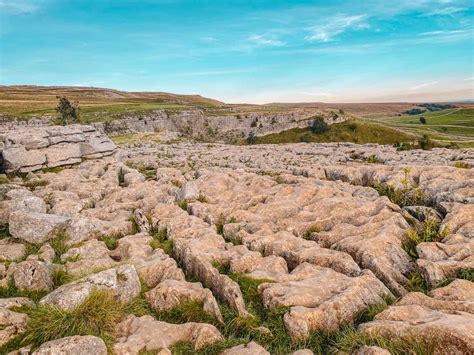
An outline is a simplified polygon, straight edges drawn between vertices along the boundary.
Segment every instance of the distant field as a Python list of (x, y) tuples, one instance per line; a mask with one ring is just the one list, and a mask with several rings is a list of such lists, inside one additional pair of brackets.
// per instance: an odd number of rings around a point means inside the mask
[(377, 123), (361, 120), (352, 120), (344, 122), (330, 125), (328, 131), (322, 134), (313, 134), (310, 128), (297, 128), (274, 134), (271, 134), (257, 138), (256, 144), (274, 144), (287, 143), (310, 142), (352, 142), (362, 144), (368, 143), (391, 144), (405, 142), (411, 142), (416, 140), (417, 136), (409, 133), (405, 133), (393, 128)]
[[(474, 147), (474, 108), (458, 108), (433, 112), (410, 116), (400, 116), (376, 119), (377, 122), (411, 133), (419, 135), (426, 134), (432, 138), (441, 141), (450, 142), (454, 142), (463, 147)], [(426, 124), (420, 123), (420, 117), (426, 118)]]

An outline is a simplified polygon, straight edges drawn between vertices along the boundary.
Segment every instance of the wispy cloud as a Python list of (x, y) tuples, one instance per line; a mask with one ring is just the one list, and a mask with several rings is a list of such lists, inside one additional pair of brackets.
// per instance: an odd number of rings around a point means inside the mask
[(444, 7), (446, 8), (442, 8), (431, 11), (424, 14), (421, 16), (442, 16), (451, 15), (468, 10), (467, 8), (461, 7)]
[(255, 71), (255, 69), (254, 69), (248, 68), (250, 69), (220, 70), (198, 71), (192, 72), (188, 72), (178, 73), (174, 75), (171, 76), (175, 77), (184, 77), (205, 76), (216, 76), (227, 75), (238, 74), (247, 73)]
[(36, 1), (32, 0), (0, 0), (0, 11), (6, 14), (11, 15), (20, 15), (33, 13), (40, 9), (41, 6), (44, 1), (40, 0)]
[(448, 31), (444, 30), (439, 30), (435, 31), (425, 32), (420, 33), (420, 36), (432, 36), (451, 35), (455, 34), (466, 33), (466, 30), (452, 30)]
[(338, 16), (331, 18), (325, 23), (316, 25), (311, 27), (310, 30), (311, 34), (306, 38), (312, 41), (327, 42), (332, 40), (339, 35), (346, 31), (351, 30), (357, 30), (366, 29), (371, 26), (367, 23), (367, 15), (356, 15), (352, 16)]
[(285, 44), (286, 43), (274, 37), (270, 37), (269, 35), (251, 34), (247, 39), (249, 42), (255, 45), (260, 46), (284, 46)]
[(431, 81), (433, 82), (428, 82), (416, 85), (410, 88), (410, 90), (416, 91), (426, 87), (432, 86), (438, 83), (438, 81)]

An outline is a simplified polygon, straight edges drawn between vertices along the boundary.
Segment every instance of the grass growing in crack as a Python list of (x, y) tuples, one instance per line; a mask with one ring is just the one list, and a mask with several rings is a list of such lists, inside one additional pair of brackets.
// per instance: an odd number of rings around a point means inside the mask
[(466, 162), (461, 161), (457, 161), (456, 163), (455, 161), (454, 167), (462, 169), (468, 169), (470, 168), (470, 164)]
[(224, 233), (224, 225), (228, 223), (235, 223), (237, 222), (235, 218), (236, 217), (232, 217), (227, 221), (223, 214), (220, 214), (215, 224), (216, 228), (216, 232), (221, 235), (225, 234)]
[(157, 248), (163, 249), (165, 253), (171, 256), (172, 256), (173, 252), (173, 244), (172, 240), (168, 239), (167, 230), (166, 228), (159, 228), (161, 229), (154, 230), (150, 233), (153, 239), (150, 243), (150, 246), (154, 249), (159, 249)]
[(7, 224), (0, 224), (0, 239), (9, 238), (11, 236), (9, 232), (9, 225)]
[(104, 235), (98, 238), (99, 240), (104, 242), (106, 246), (109, 250), (114, 250), (117, 248), (119, 239), (122, 238), (122, 235), (116, 234), (111, 234), (109, 235)]
[(61, 259), (61, 255), (65, 253), (68, 249), (68, 247), (66, 243), (69, 238), (69, 236), (63, 231), (59, 231), (56, 235), (56, 237), (50, 240), (49, 243), (50, 245), (53, 249), (55, 253), (54, 260), (53, 258), (53, 263), (62, 263)]
[(36, 302), (38, 301), (48, 293), (47, 291), (37, 291), (19, 290), (16, 286), (13, 278), (10, 276), (6, 287), (0, 287), (0, 298), (23, 297), (27, 297), (31, 299)]
[(55, 270), (52, 274), (54, 287), (56, 288), (70, 282), (74, 279), (72, 275), (68, 274), (66, 270), (60, 268)]
[(393, 304), (395, 300), (390, 297), (386, 297), (383, 302), (376, 304), (370, 305), (363, 311), (358, 315), (355, 321), (356, 326), (357, 325), (363, 323), (365, 323), (373, 320), (375, 316), (385, 310), (389, 305)]
[(69, 336), (78, 335), (92, 335), (100, 337), (110, 346), (112, 339), (112, 333), (116, 325), (123, 316), (122, 307), (115, 298), (113, 294), (109, 292), (98, 290), (92, 291), (87, 300), (74, 309), (69, 311), (65, 311), (53, 306), (47, 305), (40, 305), (28, 312), (29, 317), (28, 328), (24, 341), (25, 344), (32, 344), (34, 348), (45, 342)]
[(9, 182), (8, 178), (4, 177), (0, 177), (0, 184), (8, 184)]
[(136, 234), (140, 232), (138, 224), (134, 216), (132, 216), (128, 218), (128, 221), (132, 223), (130, 234), (132, 235)]
[(179, 201), (178, 205), (180, 208), (187, 212), (188, 208), (188, 201), (184, 200), (180, 202)]
[(321, 231), (320, 227), (316, 225), (312, 225), (307, 229), (303, 235), (303, 239), (310, 240), (313, 233), (318, 233)]
[(418, 254), (416, 248), (417, 245), (423, 242), (439, 242), (442, 240), (450, 233), (449, 228), (445, 227), (442, 232), (440, 230), (441, 224), (435, 220), (431, 219), (424, 220), (420, 226), (409, 231), (406, 236), (406, 239), (403, 243), (403, 248), (410, 256), (414, 258), (418, 258)]
[(410, 274), (407, 279), (408, 279), (407, 283), (405, 286), (406, 289), (411, 292), (420, 292), (425, 293), (428, 291), (428, 287), (426, 282), (423, 277), (421, 272), (417, 269)]
[(24, 182), (24, 186), (32, 191), (36, 190), (36, 188), (41, 187), (47, 186), (49, 182), (46, 180), (36, 179), (34, 180), (29, 180)]
[(459, 270), (457, 274), (457, 278), (467, 280), (473, 282), (474, 282), (474, 268), (470, 268), (472, 269), (465, 269)]
[(205, 195), (201, 194), (200, 194), (197, 199), (197, 201), (201, 202), (202, 203), (209, 203), (209, 201), (207, 197)]

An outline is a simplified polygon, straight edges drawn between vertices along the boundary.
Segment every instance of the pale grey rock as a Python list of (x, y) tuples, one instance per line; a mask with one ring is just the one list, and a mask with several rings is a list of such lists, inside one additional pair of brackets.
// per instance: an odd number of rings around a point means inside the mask
[(254, 341), (252, 341), (247, 344), (243, 344), (235, 346), (222, 352), (221, 355), (269, 355), (270, 353), (264, 348)]
[(121, 265), (121, 266), (90, 275), (82, 279), (61, 286), (40, 300), (40, 304), (47, 304), (55, 306), (65, 310), (69, 310), (73, 309), (85, 301), (92, 291), (95, 289), (110, 291), (114, 293), (118, 301), (125, 303), (129, 302), (140, 293), (141, 287), (137, 272), (133, 266), (129, 265)]
[(52, 273), (48, 266), (43, 262), (36, 260), (27, 260), (14, 265), (9, 268), (8, 273), (13, 279), (16, 287), (22, 291), (51, 291), (53, 288), (53, 278)]
[(23, 258), (26, 252), (26, 246), (21, 243), (17, 243), (9, 239), (0, 239), (0, 261), (14, 261)]
[(43, 343), (38, 349), (33, 352), (33, 355), (51, 355), (55, 354), (68, 355), (107, 355), (107, 349), (105, 343), (101, 338), (89, 335), (85, 336), (71, 336)]
[(180, 202), (183, 201), (196, 200), (199, 196), (199, 191), (195, 183), (191, 182), (186, 182), (178, 191), (176, 195), (176, 200)]
[(65, 228), (70, 219), (67, 217), (49, 214), (18, 211), (11, 213), (9, 219), (9, 230), (11, 235), (16, 238), (21, 239), (34, 244), (40, 244), (54, 237), (59, 230)]

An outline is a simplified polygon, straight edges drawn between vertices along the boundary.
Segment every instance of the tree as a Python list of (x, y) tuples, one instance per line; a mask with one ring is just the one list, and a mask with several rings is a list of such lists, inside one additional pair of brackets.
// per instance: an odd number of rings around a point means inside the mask
[(246, 139), (247, 144), (251, 145), (256, 144), (257, 139), (256, 136), (254, 132), (250, 132), (249, 136)]
[(311, 129), (314, 134), (320, 134), (325, 132), (328, 130), (328, 126), (327, 124), (322, 117), (317, 117), (313, 122)]
[(433, 144), (428, 135), (424, 134), (419, 140), (418, 138), (418, 143), (421, 149), (426, 150), (430, 150), (433, 146)]
[(419, 119), (421, 124), (424, 124), (422, 125), (426, 124), (426, 119), (424, 117), (420, 117)]
[(70, 122), (74, 122), (78, 120), (79, 116), (79, 110), (78, 103), (69, 101), (68, 97), (62, 96), (57, 96), (58, 102), (56, 110), (60, 115), (61, 123), (66, 126)]

